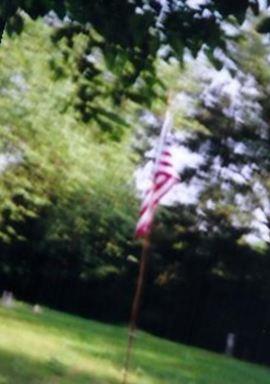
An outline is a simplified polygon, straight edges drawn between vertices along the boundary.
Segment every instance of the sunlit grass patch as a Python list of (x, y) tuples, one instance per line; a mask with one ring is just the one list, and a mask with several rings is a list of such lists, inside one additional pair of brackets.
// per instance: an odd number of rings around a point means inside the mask
[[(34, 314), (31, 307), (22, 303), (16, 303), (15, 307), (11, 309), (0, 307), (0, 384), (90, 384), (112, 384), (121, 383), (122, 371), (126, 345), (127, 331), (125, 327), (112, 326), (49, 310), (45, 308), (41, 314)], [(135, 345), (132, 362), (132, 371), (130, 375), (130, 384), (253, 384), (268, 384), (270, 380), (270, 369), (242, 362), (202, 350), (181, 345), (157, 338), (143, 332), (139, 332)]]

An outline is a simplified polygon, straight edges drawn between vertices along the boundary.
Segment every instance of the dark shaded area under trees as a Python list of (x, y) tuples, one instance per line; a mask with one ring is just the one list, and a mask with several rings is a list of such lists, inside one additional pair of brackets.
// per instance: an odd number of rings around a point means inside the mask
[[(236, 245), (241, 233), (227, 223), (219, 224), (219, 232), (214, 234), (194, 232), (191, 224), (179, 222), (179, 218), (185, 216), (190, 223), (190, 212), (180, 207), (162, 214), (162, 229), (157, 226), (153, 236), (153, 246), (140, 322), (140, 326), (158, 335), (222, 352), (224, 351), (227, 332), (236, 333), (236, 355), (241, 358), (269, 364), (269, 293), (270, 287), (268, 278), (270, 267), (269, 254), (253, 251), (249, 247)], [(29, 223), (31, 230), (28, 242), (23, 247), (21, 243), (6, 247), (1, 246), (1, 271), (1, 289), (11, 289), (19, 297), (34, 303), (42, 303), (64, 310), (109, 322), (127, 322), (137, 271), (137, 264), (130, 263), (120, 264), (118, 273), (102, 277), (90, 275), (84, 282), (80, 276), (83, 266), (82, 255), (76, 250), (69, 255), (61, 253), (58, 257), (45, 251), (38, 253), (37, 246), (42, 232), (38, 233), (38, 223)], [(139, 253), (139, 248), (134, 249), (122, 248), (123, 254)], [(222, 217), (212, 217), (219, 223)], [(184, 223), (186, 230), (180, 228)]]

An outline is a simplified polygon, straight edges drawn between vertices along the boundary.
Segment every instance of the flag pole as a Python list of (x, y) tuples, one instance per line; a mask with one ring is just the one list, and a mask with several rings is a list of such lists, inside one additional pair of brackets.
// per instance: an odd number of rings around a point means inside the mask
[[(130, 321), (129, 325), (128, 342), (124, 367), (123, 379), (122, 384), (127, 384), (129, 368), (130, 364), (132, 347), (134, 341), (137, 324), (143, 291), (144, 286), (147, 267), (150, 254), (150, 234), (151, 230), (149, 230), (147, 234), (143, 240), (142, 252), (140, 262), (139, 273), (138, 277), (134, 296), (132, 306)], [(156, 150), (156, 154), (153, 169), (153, 176), (157, 169), (159, 159), (162, 151), (162, 147), (166, 136), (171, 129), (172, 125), (172, 114), (169, 107), (166, 112), (164, 123), (163, 123), (160, 136)], [(169, 94), (168, 99), (168, 104), (170, 104), (171, 98), (171, 94)]]
[(139, 273), (136, 285), (136, 288), (133, 300), (129, 328), (128, 339), (128, 343), (125, 362), (124, 369), (123, 379), (122, 384), (127, 384), (129, 367), (130, 365), (131, 353), (135, 335), (141, 302), (144, 285), (147, 267), (150, 254), (150, 238), (149, 233), (143, 240), (142, 252), (141, 257), (140, 264)]

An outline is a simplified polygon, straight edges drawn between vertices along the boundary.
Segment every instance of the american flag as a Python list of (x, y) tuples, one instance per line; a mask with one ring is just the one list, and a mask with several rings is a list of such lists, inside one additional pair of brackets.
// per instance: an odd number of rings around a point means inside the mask
[(142, 203), (139, 215), (139, 219), (136, 227), (135, 236), (137, 237), (146, 237), (150, 232), (156, 209), (162, 197), (171, 189), (173, 185), (179, 181), (178, 175), (173, 165), (172, 161), (171, 144), (169, 138), (169, 131), (172, 124), (171, 114), (167, 113), (163, 126), (156, 155), (155, 163), (152, 174), (152, 178), (150, 187), (146, 192), (145, 197)]

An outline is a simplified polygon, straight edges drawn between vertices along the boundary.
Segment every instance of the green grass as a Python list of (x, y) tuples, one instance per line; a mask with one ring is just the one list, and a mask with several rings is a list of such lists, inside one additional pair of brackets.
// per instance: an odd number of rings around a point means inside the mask
[[(45, 308), (42, 314), (33, 314), (30, 306), (17, 302), (15, 308), (9, 309), (0, 307), (0, 384), (112, 384), (121, 383), (123, 362), (126, 344), (127, 332), (126, 328), (101, 324), (54, 311)], [(134, 384), (245, 384), (270, 384), (270, 370), (265, 368), (239, 361), (202, 350), (181, 345), (157, 338), (140, 331), (136, 340), (129, 383)]]

